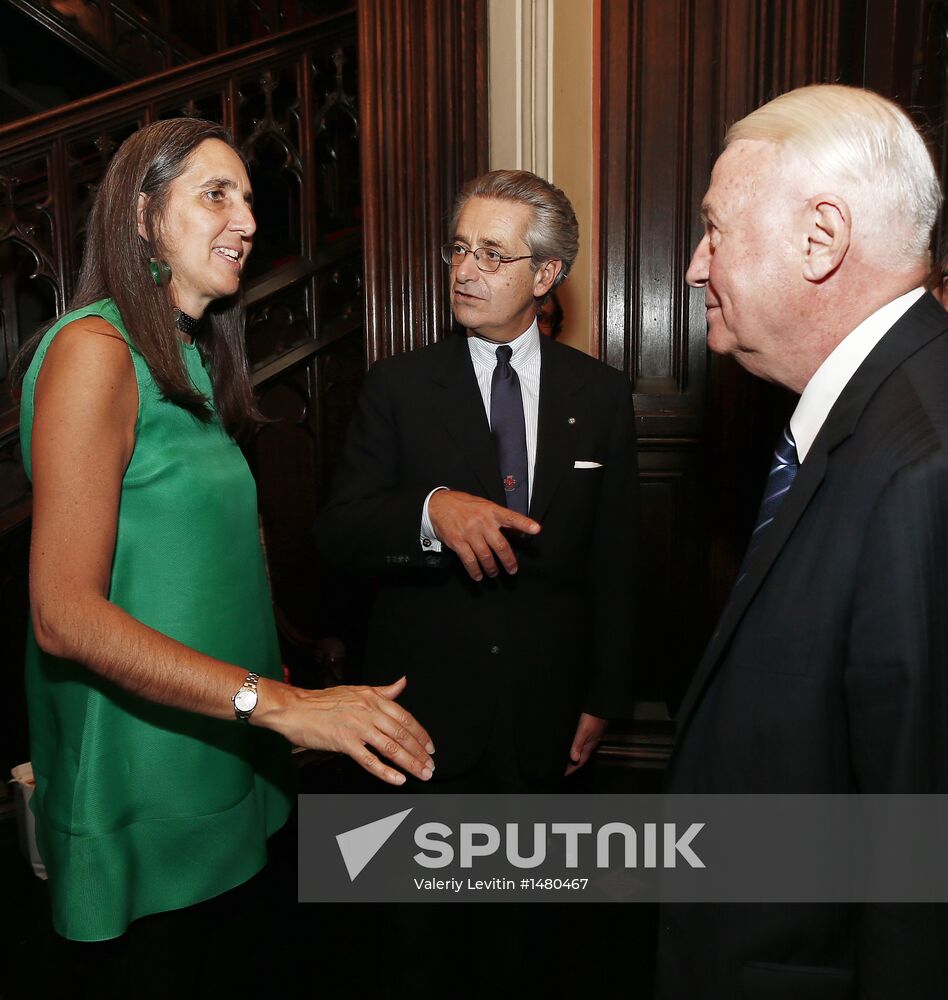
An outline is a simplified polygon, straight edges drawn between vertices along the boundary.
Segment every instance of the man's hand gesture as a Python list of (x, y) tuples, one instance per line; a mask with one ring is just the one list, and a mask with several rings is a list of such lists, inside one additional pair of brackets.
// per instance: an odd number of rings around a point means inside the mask
[(508, 574), (516, 574), (518, 566), (514, 551), (502, 529), (536, 535), (542, 530), (539, 523), (517, 512), (481, 497), (458, 491), (443, 489), (432, 494), (428, 504), (428, 516), (439, 540), (457, 554), (470, 577), (479, 582), (484, 576), (495, 577), (500, 573), (498, 562)]

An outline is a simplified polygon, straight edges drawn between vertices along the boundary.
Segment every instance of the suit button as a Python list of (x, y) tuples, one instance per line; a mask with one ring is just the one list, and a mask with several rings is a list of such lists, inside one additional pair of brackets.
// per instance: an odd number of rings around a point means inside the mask
[(491, 646), (489, 650), (491, 654), (496, 655), (500, 653), (500, 646), (495, 644)]

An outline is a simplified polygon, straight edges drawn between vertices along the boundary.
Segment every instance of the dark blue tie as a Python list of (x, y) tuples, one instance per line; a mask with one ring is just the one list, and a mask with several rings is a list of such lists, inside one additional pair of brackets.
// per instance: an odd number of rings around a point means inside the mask
[(796, 446), (789, 424), (783, 431), (776, 447), (756, 522), (748, 547), (744, 555), (736, 580), (712, 640), (717, 637), (721, 622), (725, 618), (738, 587), (746, 576), (751, 557), (768, 526), (774, 519), (778, 509), (792, 485), (800, 468)]
[(744, 561), (745, 565), (769, 524), (773, 521), (780, 506), (791, 487), (800, 468), (796, 446), (789, 424), (784, 430), (775, 450), (774, 455), (754, 529)]
[(502, 345), (496, 349), (497, 362), (492, 376), (490, 414), (491, 429), (494, 437), (498, 461), (508, 507), (523, 514), (528, 514), (528, 469), (525, 422), (520, 382), (516, 372), (510, 363), (512, 348), (508, 345)]

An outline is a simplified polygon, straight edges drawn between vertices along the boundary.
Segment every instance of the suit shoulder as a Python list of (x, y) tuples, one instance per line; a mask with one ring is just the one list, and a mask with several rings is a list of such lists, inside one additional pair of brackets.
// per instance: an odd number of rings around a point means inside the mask
[(879, 467), (893, 469), (916, 463), (924, 456), (932, 458), (948, 455), (948, 395), (943, 387), (948, 383), (948, 334), (936, 338), (892, 371), (875, 390), (860, 418), (855, 434), (859, 444)]
[(586, 380), (595, 382), (604, 389), (608, 388), (615, 392), (624, 393), (629, 392), (631, 383), (627, 374), (574, 347), (555, 341), (548, 341), (548, 349), (552, 358)]
[(564, 363), (575, 367), (585, 373), (600, 373), (607, 377), (614, 377), (625, 378), (624, 373), (601, 361), (582, 350), (558, 341), (548, 340), (547, 345), (549, 351)]
[(938, 435), (944, 448), (948, 442), (948, 393), (944, 390), (948, 382), (948, 327), (926, 344), (899, 367), (895, 374), (903, 377), (911, 388), (912, 402), (919, 409)]
[(929, 397), (943, 399), (945, 395), (945, 386), (948, 381), (948, 323), (946, 328), (906, 360), (901, 367), (923, 400)]
[(440, 364), (442, 359), (457, 351), (460, 345), (466, 339), (461, 336), (453, 333), (434, 343), (419, 347), (380, 359), (371, 366), (370, 370), (378, 369), (385, 371), (422, 370)]
[(464, 338), (450, 333), (445, 339), (433, 344), (381, 358), (369, 368), (366, 379), (371, 384), (387, 383), (397, 385), (410, 384), (416, 379), (424, 379), (441, 368), (463, 345)]

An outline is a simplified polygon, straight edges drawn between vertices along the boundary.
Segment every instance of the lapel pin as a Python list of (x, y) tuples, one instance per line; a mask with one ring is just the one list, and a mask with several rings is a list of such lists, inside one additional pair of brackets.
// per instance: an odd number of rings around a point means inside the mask
[(568, 418), (568, 424), (573, 425), (576, 423), (576, 418), (572, 416)]

